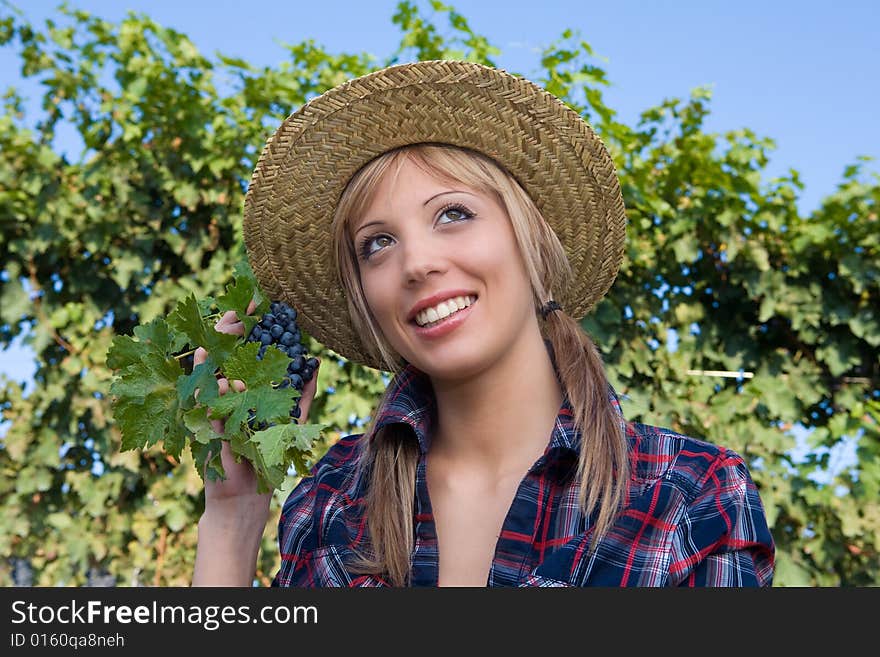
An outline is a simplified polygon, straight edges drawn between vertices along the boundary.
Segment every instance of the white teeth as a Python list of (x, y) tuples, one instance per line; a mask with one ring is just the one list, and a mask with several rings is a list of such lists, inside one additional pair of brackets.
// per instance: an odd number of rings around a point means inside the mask
[(473, 304), (477, 297), (471, 296), (464, 297), (460, 296), (452, 298), (440, 303), (436, 306), (424, 310), (417, 314), (416, 321), (420, 326), (440, 320), (455, 312)]

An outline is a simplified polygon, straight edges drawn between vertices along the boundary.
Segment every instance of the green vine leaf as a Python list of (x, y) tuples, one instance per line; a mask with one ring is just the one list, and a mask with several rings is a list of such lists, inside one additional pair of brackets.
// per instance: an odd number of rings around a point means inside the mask
[[(123, 435), (121, 445), (123, 450), (144, 449), (162, 442), (164, 451), (177, 462), (188, 443), (200, 476), (214, 480), (226, 477), (220, 459), (219, 440), (227, 441), (235, 455), (249, 459), (257, 472), (260, 492), (267, 492), (282, 485), (288, 468), (299, 469), (324, 425), (298, 425), (291, 423), (290, 411), (301, 394), (296, 388), (279, 386), (286, 374), (290, 358), (274, 346), (266, 349), (263, 359), (258, 359), (259, 344), (246, 342), (245, 337), (217, 332), (212, 322), (223, 313), (232, 310), (243, 315), (253, 299), (257, 308), (267, 306), (249, 267), (239, 265), (234, 268), (233, 282), (218, 300), (217, 307), (208, 307), (191, 294), (179, 301), (167, 321), (157, 318), (133, 331), (138, 340), (125, 336), (117, 336), (107, 354), (107, 363), (117, 366), (118, 373), (110, 388), (114, 413)], [(186, 375), (173, 352), (185, 347), (193, 350), (198, 346), (205, 346), (209, 357)], [(240, 392), (232, 388), (220, 396), (216, 376), (221, 371), (230, 381), (241, 380), (246, 388)], [(210, 420), (224, 420), (224, 433), (217, 434)], [(252, 430), (253, 422), (275, 425), (257, 431)]]

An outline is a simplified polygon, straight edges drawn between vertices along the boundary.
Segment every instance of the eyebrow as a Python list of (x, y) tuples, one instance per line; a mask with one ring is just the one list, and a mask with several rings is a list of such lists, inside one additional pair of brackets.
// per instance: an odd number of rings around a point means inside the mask
[[(433, 200), (440, 196), (448, 194), (459, 193), (473, 195), (472, 193), (464, 190), (449, 190), (438, 193), (429, 198), (423, 203), (423, 207), (428, 205)], [(356, 237), (363, 229), (373, 225), (381, 225), (387, 223), (382, 220), (375, 220), (362, 225), (356, 230), (353, 236)]]

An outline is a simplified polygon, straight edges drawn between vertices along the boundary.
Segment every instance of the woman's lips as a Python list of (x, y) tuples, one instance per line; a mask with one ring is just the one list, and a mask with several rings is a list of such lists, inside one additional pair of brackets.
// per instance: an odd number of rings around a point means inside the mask
[(442, 337), (456, 330), (467, 318), (478, 301), (477, 299), (471, 305), (448, 316), (436, 325), (428, 327), (422, 327), (412, 321), (416, 334), (420, 337), (428, 339), (434, 339)]

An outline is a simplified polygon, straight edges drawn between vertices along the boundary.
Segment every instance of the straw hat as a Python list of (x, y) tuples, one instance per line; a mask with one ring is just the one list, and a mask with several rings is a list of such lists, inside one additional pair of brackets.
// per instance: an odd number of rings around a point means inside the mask
[(297, 308), (299, 325), (322, 344), (348, 359), (382, 371), (388, 368), (370, 355), (353, 327), (341, 282), (337, 279), (330, 229), (335, 207), (348, 181), (361, 167), (384, 152), (405, 145), (428, 142), (457, 145), (483, 153), (505, 167), (532, 198), (564, 246), (575, 277), (572, 288), (552, 293), (569, 316), (579, 319), (587, 314), (612, 286), (624, 252), (625, 212), (616, 171), (607, 149), (584, 120), (555, 96), (533, 83), (499, 69), (468, 62), (436, 60), (392, 66), (346, 82), (309, 101), (283, 122), (266, 144), (251, 179), (244, 206), (244, 238), (249, 261), (266, 295)]

